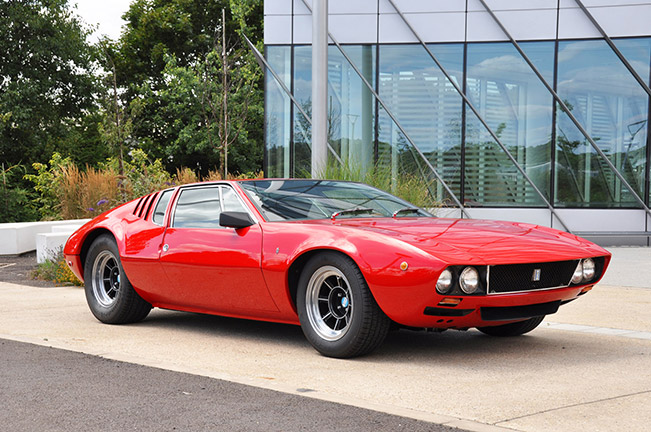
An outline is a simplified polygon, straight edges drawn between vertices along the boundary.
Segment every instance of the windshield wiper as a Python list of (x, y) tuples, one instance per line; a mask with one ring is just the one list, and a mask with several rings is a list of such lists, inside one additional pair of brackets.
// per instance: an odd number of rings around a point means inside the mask
[(331, 220), (335, 220), (338, 216), (346, 214), (349, 215), (354, 215), (372, 213), (376, 210), (372, 210), (374, 209), (363, 207), (357, 207), (353, 208), (342, 210), (335, 212), (331, 215)]
[(417, 213), (421, 210), (419, 208), (413, 207), (403, 207), (396, 211), (392, 214), (392, 217), (395, 218), (400, 214), (405, 213)]

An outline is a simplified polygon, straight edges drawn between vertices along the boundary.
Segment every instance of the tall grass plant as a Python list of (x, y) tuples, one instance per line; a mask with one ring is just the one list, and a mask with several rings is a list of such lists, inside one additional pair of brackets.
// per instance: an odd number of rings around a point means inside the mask
[(413, 204), (423, 208), (434, 208), (441, 207), (442, 203), (436, 200), (432, 192), (435, 188), (436, 182), (408, 172), (399, 172), (396, 176), (390, 166), (385, 166), (377, 164), (368, 169), (364, 169), (360, 164), (345, 159), (342, 163), (330, 161), (320, 177), (324, 179), (353, 181), (365, 183), (395, 195)]

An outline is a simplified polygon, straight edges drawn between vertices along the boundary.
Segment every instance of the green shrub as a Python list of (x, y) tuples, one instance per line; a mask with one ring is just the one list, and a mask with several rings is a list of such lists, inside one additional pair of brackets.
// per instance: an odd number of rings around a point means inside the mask
[(21, 165), (15, 165), (6, 167), (4, 163), (0, 166), (0, 223), (17, 222), (33, 220), (38, 219), (38, 213), (30, 200), (32, 193), (24, 187), (24, 181), (22, 177), (24, 173), (24, 167)]
[(61, 174), (65, 168), (74, 165), (69, 157), (63, 158), (59, 153), (55, 152), (48, 164), (37, 163), (31, 164), (37, 174), (26, 174), (25, 178), (33, 183), (38, 196), (34, 201), (39, 210), (42, 219), (46, 220), (61, 219), (60, 196), (62, 191), (61, 182)]
[(67, 264), (65, 258), (61, 249), (59, 249), (54, 258), (39, 264), (36, 269), (32, 272), (32, 278), (35, 279), (54, 282), (57, 285), (66, 285), (83, 286), (82, 282), (77, 278)]

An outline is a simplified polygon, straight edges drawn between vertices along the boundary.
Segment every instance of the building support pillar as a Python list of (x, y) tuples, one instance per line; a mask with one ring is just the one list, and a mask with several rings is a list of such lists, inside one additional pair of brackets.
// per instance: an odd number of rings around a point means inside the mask
[(313, 178), (323, 177), (327, 163), (327, 115), (328, 111), (327, 102), (328, 46), (328, 0), (313, 0), (312, 16), (312, 137), (311, 174)]

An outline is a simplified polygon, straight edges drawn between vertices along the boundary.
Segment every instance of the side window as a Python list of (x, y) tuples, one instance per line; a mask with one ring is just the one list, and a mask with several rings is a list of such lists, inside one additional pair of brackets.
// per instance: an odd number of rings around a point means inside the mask
[(222, 191), (223, 205), (224, 211), (246, 212), (246, 210), (239, 199), (234, 191), (230, 187), (222, 186)]
[(221, 228), (219, 224), (219, 216), (221, 212), (220, 195), (219, 187), (208, 187), (204, 188), (190, 188), (182, 190), (177, 202), (172, 227), (193, 228)]
[(170, 199), (174, 190), (170, 189), (165, 191), (162, 193), (154, 210), (153, 218), (152, 219), (153, 223), (157, 224), (162, 226), (164, 223), (165, 213)]

